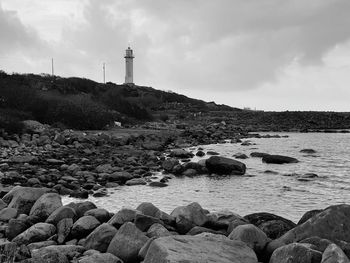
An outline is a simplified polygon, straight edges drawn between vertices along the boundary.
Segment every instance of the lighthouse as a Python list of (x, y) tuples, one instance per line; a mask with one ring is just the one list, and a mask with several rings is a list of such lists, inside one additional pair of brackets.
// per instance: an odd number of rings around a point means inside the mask
[(125, 79), (125, 84), (134, 84), (133, 81), (133, 61), (134, 57), (133, 55), (133, 51), (129, 46), (127, 50), (126, 48), (125, 61), (126, 70)]

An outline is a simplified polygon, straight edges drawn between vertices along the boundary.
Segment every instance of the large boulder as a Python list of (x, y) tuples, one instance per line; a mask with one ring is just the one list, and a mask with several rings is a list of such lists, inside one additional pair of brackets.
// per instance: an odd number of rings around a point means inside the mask
[(58, 208), (46, 219), (46, 223), (50, 223), (56, 225), (57, 225), (57, 223), (63, 219), (68, 218), (72, 218), (73, 220), (74, 221), (77, 217), (77, 215), (74, 209), (70, 207), (66, 206), (63, 206)]
[(118, 171), (108, 175), (107, 177), (107, 181), (112, 182), (116, 182), (120, 184), (124, 184), (129, 180), (133, 179), (134, 176), (128, 172), (124, 171), (118, 172)]
[(86, 249), (93, 249), (102, 252), (106, 252), (109, 245), (111, 241), (117, 232), (117, 229), (111, 225), (107, 223), (104, 223), (96, 228), (93, 232), (88, 235), (85, 241), (85, 245), (84, 245)]
[(139, 211), (134, 209), (128, 208), (123, 208), (117, 212), (108, 222), (108, 223), (117, 228), (121, 227), (124, 223), (129, 222), (134, 222), (135, 220), (135, 216), (141, 212)]
[(233, 262), (238, 263), (257, 263), (257, 257), (252, 249), (242, 242), (238, 241), (233, 241), (219, 235), (212, 235), (207, 237), (197, 236), (175, 236), (163, 237), (156, 239), (151, 243), (144, 260), (144, 263), (169, 263), (167, 262), (176, 263), (188, 262), (209, 263), (229, 263)]
[(210, 171), (208, 172), (213, 173), (221, 175), (232, 175), (230, 174), (237, 175), (244, 175), (246, 170), (246, 165), (243, 163), (236, 160), (224, 157), (218, 156), (211, 156), (210, 158), (206, 160), (206, 168)]
[(186, 206), (182, 206), (175, 208), (171, 214), (175, 219), (176, 221), (176, 227), (180, 234), (185, 234), (195, 226), (202, 226), (208, 222), (208, 219), (206, 211), (197, 203), (195, 202)]
[(18, 235), (23, 232), (29, 227), (28, 223), (24, 220), (20, 219), (10, 219), (5, 231), (6, 236), (8, 240), (11, 240)]
[(279, 238), (276, 242), (281, 242), (287, 244), (299, 241), (310, 237), (317, 236), (321, 238), (327, 239), (336, 243), (340, 241), (350, 242), (350, 205), (343, 204), (339, 205), (330, 206), (320, 213), (314, 216), (302, 224), (292, 229)]
[(128, 222), (123, 225), (118, 231), (113, 238), (108, 247), (107, 252), (112, 254), (122, 259), (125, 263), (138, 261), (138, 254), (140, 250), (147, 241), (148, 239), (143, 232), (142, 232), (132, 223)]
[(229, 235), (229, 239), (234, 240), (241, 241), (245, 243), (257, 253), (258, 255), (261, 254), (266, 245), (269, 241), (269, 239), (263, 231), (257, 227), (252, 224), (247, 224), (245, 225), (240, 225), (235, 228)]
[(271, 257), (270, 262), (271, 263), (311, 263), (320, 262), (322, 257), (322, 253), (311, 248), (312, 245), (295, 243), (291, 243), (293, 244), (286, 245), (279, 248), (274, 251)]
[(321, 263), (350, 263), (350, 261), (341, 248), (340, 248), (335, 244), (330, 244), (326, 249), (323, 254)]
[(87, 215), (93, 216), (102, 223), (105, 222), (107, 222), (111, 217), (110, 218), (110, 214), (106, 209), (100, 208), (95, 208), (97, 209), (92, 209), (84, 213), (85, 217)]
[(66, 239), (69, 235), (71, 231), (71, 229), (73, 225), (73, 219), (71, 218), (64, 218), (58, 222), (57, 225), (57, 240), (58, 244), (62, 244)]
[(91, 216), (84, 216), (80, 218), (73, 224), (71, 231), (71, 233), (72, 237), (77, 238), (85, 237), (86, 236), (91, 233), (94, 229), (100, 225), (100, 223), (95, 217)]
[(16, 217), (18, 213), (17, 209), (13, 208), (5, 208), (0, 211), (0, 221), (4, 221), (7, 222), (11, 219), (16, 218)]
[(41, 221), (45, 221), (51, 213), (55, 211), (57, 209), (62, 206), (61, 196), (55, 193), (47, 193), (43, 195), (34, 203), (34, 204), (30, 211), (29, 215), (33, 216), (37, 216)]
[(95, 253), (91, 255), (87, 255), (79, 259), (78, 263), (123, 263), (123, 261), (114, 255), (113, 255), (109, 253)]
[(263, 230), (268, 237), (272, 239), (274, 239), (278, 238), (284, 234), (288, 231), (296, 227), (296, 224), (290, 220), (287, 219), (280, 216), (269, 213), (263, 212), (261, 213), (255, 213), (244, 216), (244, 219), (248, 220), (251, 223)]
[(264, 157), (263, 155), (262, 161), (266, 163), (280, 164), (291, 163), (298, 163), (299, 161), (295, 158), (286, 156), (278, 155), (265, 155)]
[(74, 202), (68, 204), (67, 206), (73, 208), (76, 212), (78, 218), (82, 217), (86, 212), (92, 209), (96, 209), (97, 208), (95, 204), (93, 202), (89, 201), (85, 201), (85, 202), (74, 203)]
[(46, 240), (50, 237), (56, 232), (56, 228), (54, 225), (45, 223), (37, 223), (29, 228), (25, 231), (20, 234), (13, 239), (12, 242), (14, 242), (20, 245), (24, 244), (25, 245), (35, 242), (38, 242)]
[(8, 193), (3, 197), (3, 201), (7, 202), (9, 208), (13, 208), (17, 209), (19, 214), (29, 214), (30, 211), (35, 202), (44, 194), (50, 191), (50, 189), (46, 188), (38, 188), (24, 187), (16, 186)]

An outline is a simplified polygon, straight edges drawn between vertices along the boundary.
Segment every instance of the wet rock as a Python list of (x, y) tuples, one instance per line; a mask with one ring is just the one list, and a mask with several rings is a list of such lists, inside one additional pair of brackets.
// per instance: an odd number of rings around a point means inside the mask
[(7, 206), (7, 205), (1, 198), (0, 201), (0, 211), (4, 208), (8, 207)]
[(148, 185), (152, 187), (164, 187), (168, 186), (168, 184), (160, 182), (150, 182)]
[(5, 208), (0, 211), (0, 221), (8, 222), (11, 219), (17, 217), (18, 212), (17, 209), (13, 208)]
[(106, 179), (110, 182), (117, 182), (119, 184), (125, 184), (126, 181), (133, 179), (133, 177), (129, 172), (123, 171), (121, 172), (115, 172), (111, 174), (108, 175)]
[(95, 217), (99, 222), (103, 223), (108, 221), (111, 217), (109, 212), (105, 209), (99, 208), (95, 208), (97, 209), (91, 209), (84, 213), (85, 216), (89, 215)]
[(299, 162), (296, 158), (288, 157), (289, 156), (275, 155), (267, 155), (262, 158), (262, 161), (266, 163), (281, 164), (291, 163), (295, 163)]
[(76, 238), (79, 238), (84, 237), (91, 233), (94, 229), (100, 225), (100, 223), (95, 217), (91, 216), (84, 216), (80, 218), (73, 224), (71, 231), (72, 236)]
[(258, 152), (252, 152), (250, 155), (251, 157), (262, 158), (269, 155), (270, 154)]
[(71, 229), (73, 225), (73, 219), (71, 218), (65, 218), (61, 220), (57, 223), (57, 241), (59, 244), (63, 244), (66, 239), (69, 235), (71, 231)]
[(314, 249), (323, 253), (328, 246), (328, 245), (332, 244), (332, 242), (326, 239), (322, 239), (318, 237), (309, 237), (311, 238), (307, 238), (300, 241), (297, 243), (304, 243), (313, 245)]
[(315, 154), (316, 152), (316, 150), (312, 149), (303, 149), (299, 151), (302, 153), (311, 154)]
[(205, 153), (201, 150), (199, 150), (196, 154), (196, 156), (201, 157), (205, 156)]
[(209, 263), (229, 263), (233, 262), (246, 263), (258, 263), (255, 252), (242, 242), (238, 241), (234, 241), (213, 235), (209, 237), (191, 236), (172, 236), (159, 238), (153, 241), (150, 245), (143, 263), (150, 263), (154, 262), (161, 263), (171, 262), (175, 263), (186, 262), (203, 262), (199, 259)]
[(72, 203), (71, 203), (66, 206), (71, 207), (76, 211), (78, 218), (82, 217), (85, 213), (86, 212), (92, 209), (96, 209), (97, 208), (95, 204), (89, 201), (84, 201), (86, 202)]
[(117, 229), (111, 225), (107, 223), (104, 223), (99, 226), (92, 232), (88, 235), (85, 241), (84, 245), (86, 249), (93, 249), (102, 252), (106, 252), (109, 245), (111, 241), (117, 232)]
[(9, 158), (9, 162), (12, 163), (33, 163), (38, 160), (37, 159), (35, 156), (29, 155), (22, 155), (24, 156), (14, 155), (16, 156), (12, 156)]
[(293, 243), (288, 245), (279, 248), (274, 251), (271, 257), (270, 262), (271, 263), (298, 263), (302, 262), (305, 263), (309, 263), (320, 262), (322, 257), (322, 254), (318, 251), (314, 250), (309, 247), (312, 245)]
[(202, 226), (208, 222), (208, 218), (204, 209), (197, 203), (192, 203), (186, 206), (182, 206), (175, 208), (171, 214), (171, 216), (175, 218), (176, 222), (176, 226), (180, 234), (184, 234), (186, 233), (191, 229), (196, 226)]
[(296, 225), (295, 223), (289, 220), (279, 216), (269, 213), (255, 213), (244, 216), (244, 218), (251, 223), (263, 230), (269, 238), (274, 239), (278, 238), (279, 237), (288, 231), (294, 228)]
[(77, 191), (73, 191), (68, 195), (71, 197), (72, 197), (80, 199), (87, 199), (89, 195), (89, 192), (85, 190), (81, 190)]
[(29, 215), (39, 217), (41, 221), (45, 221), (48, 217), (52, 213), (57, 209), (62, 206), (61, 196), (55, 193), (46, 193), (41, 196), (34, 204), (30, 211)]
[(117, 257), (109, 253), (94, 253), (94, 254), (86, 256), (83, 257), (79, 259), (78, 263), (123, 263), (123, 261)]
[(104, 165), (100, 165), (96, 167), (96, 172), (101, 173), (111, 173), (115, 171), (115, 170), (114, 166), (113, 168), (111, 164), (102, 164)]
[(240, 225), (235, 228), (229, 235), (229, 239), (233, 240), (242, 241), (255, 251), (257, 255), (260, 255), (263, 251), (266, 245), (270, 240), (262, 230), (252, 224), (246, 224), (244, 225)]
[(39, 249), (45, 247), (53, 245), (57, 245), (57, 243), (56, 242), (52, 240), (47, 240), (49, 241), (44, 241), (32, 243), (28, 245), (27, 244), (27, 248), (31, 251), (35, 249)]
[(110, 224), (115, 227), (118, 228), (127, 222), (134, 222), (136, 214), (140, 213), (138, 210), (126, 208), (123, 208), (117, 212), (108, 222), (108, 224)]
[(170, 172), (172, 171), (175, 166), (179, 164), (179, 160), (175, 158), (170, 158), (165, 160), (164, 160), (162, 164), (162, 167), (165, 171)]
[(326, 249), (323, 254), (321, 263), (350, 263), (350, 261), (341, 248), (340, 248), (335, 244), (330, 244)]
[(175, 149), (171, 151), (169, 155), (170, 157), (183, 158), (191, 158), (195, 155), (194, 154), (185, 150), (181, 149)]
[(247, 155), (242, 153), (237, 153), (239, 154), (236, 154), (232, 157), (235, 157), (237, 159), (245, 159), (249, 158)]
[(247, 224), (250, 222), (246, 220), (241, 216), (230, 211), (219, 211), (221, 212), (216, 212), (207, 214), (208, 219), (209, 221), (204, 225), (210, 227), (208, 228), (217, 229), (227, 229), (228, 231), (228, 235), (233, 229), (232, 224), (240, 225), (241, 224), (237, 224), (238, 220), (244, 222), (242, 223)]
[(107, 252), (112, 254), (122, 259), (125, 263), (138, 261), (138, 254), (140, 250), (147, 241), (149, 239), (132, 223), (128, 222), (123, 225), (118, 231), (113, 238), (108, 247)]
[(222, 230), (224, 231), (218, 231), (204, 227), (196, 226), (194, 227), (193, 227), (190, 231), (185, 234), (188, 235), (196, 235), (204, 233), (210, 233), (214, 234), (225, 235), (226, 233), (226, 231)]
[(133, 179), (126, 181), (125, 185), (131, 186), (136, 185), (146, 185), (147, 183), (145, 179), (139, 178), (133, 178)]
[(12, 241), (20, 245), (24, 244), (26, 245), (35, 242), (45, 241), (46, 240), (50, 237), (56, 232), (56, 228), (54, 225), (45, 223), (37, 223), (22, 233), (15, 237)]
[(235, 160), (224, 157), (217, 156), (213, 156), (206, 160), (206, 167), (211, 173), (220, 174), (218, 175), (226, 174), (228, 175), (232, 174), (237, 175), (242, 175), (246, 172), (246, 168), (245, 164)]
[(44, 194), (50, 191), (50, 189), (46, 188), (38, 188), (24, 187), (16, 186), (7, 194), (3, 197), (3, 201), (7, 202), (9, 208), (13, 208), (17, 209), (19, 214), (29, 214), (30, 211), (35, 202)]
[(207, 151), (207, 155), (211, 155), (215, 156), (216, 155), (221, 155), (217, 152), (213, 151)]
[(197, 171), (194, 169), (186, 169), (182, 174), (185, 176), (192, 177), (196, 176), (197, 175)]
[(74, 209), (70, 207), (66, 206), (62, 206), (57, 209), (47, 218), (46, 223), (57, 225), (57, 223), (63, 219), (68, 218), (72, 218), (73, 220), (74, 221), (77, 217), (77, 215)]

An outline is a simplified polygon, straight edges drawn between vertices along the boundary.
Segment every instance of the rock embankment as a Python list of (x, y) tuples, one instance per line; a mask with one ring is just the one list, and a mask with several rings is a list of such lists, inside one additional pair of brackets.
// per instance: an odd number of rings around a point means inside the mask
[[(316, 213), (307, 213), (303, 218), (304, 222), (297, 225), (282, 217), (267, 213), (255, 213), (243, 217), (232, 212), (209, 212), (196, 203), (178, 207), (169, 215), (150, 203), (141, 203), (136, 209), (124, 208), (114, 213), (96, 207), (92, 202), (71, 203), (63, 206), (59, 195), (47, 189), (35, 192), (38, 188), (21, 187), (17, 186), (2, 198), (0, 215), (6, 213), (10, 216), (0, 218), (0, 242), (1, 262), (23, 262), (88, 263), (99, 262), (112, 263), (133, 262), (156, 263), (181, 262), (252, 263), (263, 262), (278, 263), (303, 262), (308, 263), (349, 262), (350, 250), (350, 205), (338, 205), (329, 207)], [(7, 213), (8, 209), (12, 209), (14, 213)], [(17, 198), (24, 195), (25, 199)]]

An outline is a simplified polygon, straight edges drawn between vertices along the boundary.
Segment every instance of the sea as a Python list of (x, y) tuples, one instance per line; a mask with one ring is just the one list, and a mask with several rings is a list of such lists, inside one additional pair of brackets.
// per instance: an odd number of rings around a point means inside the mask
[[(106, 209), (111, 212), (117, 212), (123, 207), (136, 208), (141, 202), (151, 202), (163, 211), (169, 213), (178, 206), (186, 205), (192, 202), (197, 202), (204, 208), (212, 212), (229, 211), (236, 213), (242, 216), (258, 212), (267, 212), (282, 216), (297, 223), (305, 212), (315, 209), (323, 209), (331, 205), (346, 203), (350, 204), (350, 133), (268, 133), (273, 136), (279, 134), (282, 138), (255, 138), (249, 139), (250, 145), (246, 146), (234, 143), (202, 145), (188, 149), (196, 153), (199, 148), (203, 148), (204, 152), (214, 151), (225, 157), (231, 158), (238, 153), (246, 154), (249, 158), (240, 161), (246, 164), (247, 170), (245, 176), (236, 176), (212, 177), (205, 175), (191, 177), (177, 177), (169, 181), (167, 187), (160, 188), (141, 185), (137, 186), (122, 186), (110, 189), (108, 196), (99, 198), (89, 197), (90, 201), (94, 202), (98, 207)], [(260, 152), (290, 156), (299, 159), (298, 163), (280, 165), (263, 163), (261, 158), (250, 157), (251, 152)], [(317, 152), (311, 154), (301, 153), (301, 149), (312, 149)], [(73, 198), (64, 197), (62, 202), (66, 203), (78, 200)], [(194, 157), (193, 161), (208, 158), (207, 154), (203, 157)], [(304, 174), (316, 174), (310, 176)]]

